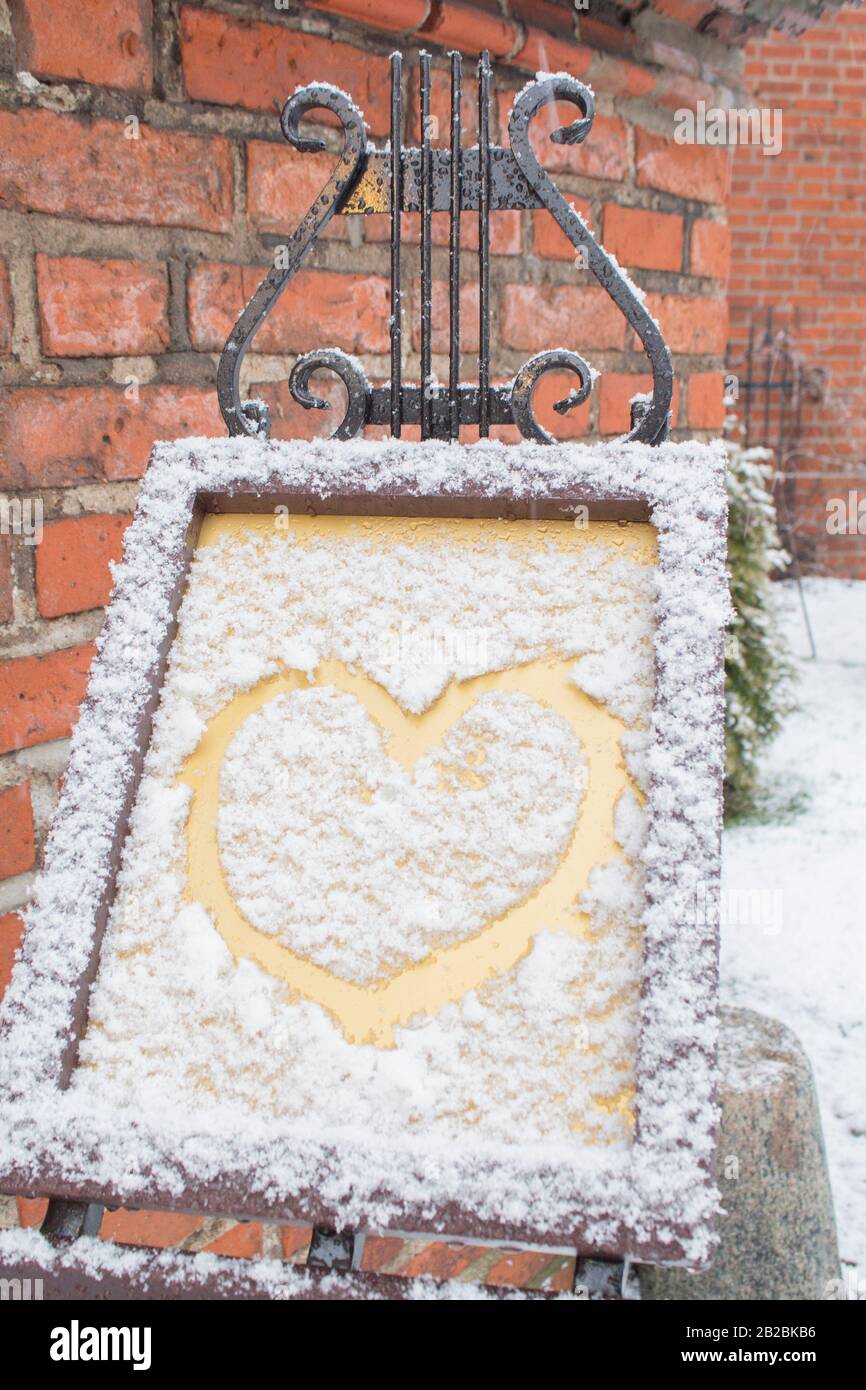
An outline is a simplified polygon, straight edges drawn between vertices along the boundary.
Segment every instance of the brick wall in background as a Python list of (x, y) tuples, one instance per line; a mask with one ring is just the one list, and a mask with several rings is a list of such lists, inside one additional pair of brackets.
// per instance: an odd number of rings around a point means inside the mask
[(848, 7), (794, 41), (775, 35), (747, 44), (745, 78), (757, 105), (783, 111), (783, 140), (780, 154), (766, 158), (758, 148), (742, 146), (735, 149), (729, 218), (733, 249), (730, 291), (732, 361), (742, 353), (752, 319), (761, 327), (765, 308), (773, 307), (775, 326), (791, 328), (805, 364), (825, 369), (825, 398), (819, 403), (804, 397), (797, 455), (787, 460), (792, 479), (787, 489), (796, 544), (808, 566), (827, 573), (866, 579), (866, 536), (856, 533), (856, 510), (849, 513), (856, 534), (827, 534), (828, 500), (856, 493), (866, 509), (866, 199), (866, 11)]

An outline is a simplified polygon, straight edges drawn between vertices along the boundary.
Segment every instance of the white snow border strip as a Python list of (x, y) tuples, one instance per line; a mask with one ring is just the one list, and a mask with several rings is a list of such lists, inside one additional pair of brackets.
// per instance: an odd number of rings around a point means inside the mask
[[(729, 613), (725, 564), (725, 456), (720, 444), (512, 446), (358, 441), (269, 443), (232, 439), (157, 445), (142, 488), (72, 746), (69, 767), (30, 913), (23, 952), (0, 1010), (0, 1188), (131, 1204), (371, 1229), (399, 1228), (573, 1245), (586, 1254), (702, 1264), (712, 1255), (718, 1196), (714, 1183), (717, 930), (713, 922), (689, 920), (683, 904), (713, 901), (719, 870), (723, 757), (723, 629)], [(577, 1154), (569, 1147), (473, 1148), (432, 1156), (418, 1140), (382, 1147), (375, 1137), (219, 1124), (192, 1132), (175, 1116), (158, 1129), (127, 1112), (86, 1110), (64, 1083), (74, 1060), (131, 793), (135, 755), (148, 731), (156, 678), (173, 637), (173, 620), (189, 557), (197, 501), (210, 508), (234, 493), (236, 510), (269, 505), (287, 493), (338, 501), (334, 510), (353, 511), (430, 511), (433, 498), (443, 514), (521, 514), (553, 504), (566, 515), (583, 501), (646, 504), (657, 531), (656, 690), (650, 768), (645, 974), (637, 1090), (638, 1132), (627, 1154)]]

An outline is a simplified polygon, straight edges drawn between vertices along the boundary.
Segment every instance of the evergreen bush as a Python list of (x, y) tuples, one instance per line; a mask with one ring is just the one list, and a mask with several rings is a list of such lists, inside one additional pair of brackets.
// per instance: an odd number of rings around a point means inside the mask
[(793, 705), (793, 669), (780, 628), (777, 599), (770, 574), (786, 567), (790, 560), (781, 546), (771, 485), (773, 473), (771, 451), (761, 448), (745, 448), (730, 435), (724, 442), (728, 455), (727, 485), (729, 506), (728, 537), (728, 564), (734, 613), (725, 644), (726, 698), (725, 720), (726, 762), (724, 790), (726, 819), (752, 818), (762, 810), (762, 792), (759, 781), (759, 755), (764, 745), (775, 736)]

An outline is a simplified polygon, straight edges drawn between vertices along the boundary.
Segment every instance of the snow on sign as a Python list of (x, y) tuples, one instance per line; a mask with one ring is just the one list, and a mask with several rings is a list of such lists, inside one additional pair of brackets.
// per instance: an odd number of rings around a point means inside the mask
[(712, 1253), (716, 932), (700, 911), (719, 871), (723, 630), (726, 615), (723, 452), (698, 444), (575, 446), (370, 442), (280, 444), (233, 438), (158, 446), (145, 479), (79, 725), (21, 960), (3, 1005), (0, 1189), (356, 1228), (425, 1230), (566, 1245), (591, 1254), (701, 1263)]

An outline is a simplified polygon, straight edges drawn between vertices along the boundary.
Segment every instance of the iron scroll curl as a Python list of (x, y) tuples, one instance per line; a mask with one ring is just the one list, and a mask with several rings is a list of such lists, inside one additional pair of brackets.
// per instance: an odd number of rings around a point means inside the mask
[[(273, 267), (239, 317), (225, 345), (217, 371), (217, 398), (230, 435), (270, 436), (269, 412), (264, 402), (240, 400), (240, 366), (254, 336), (325, 226), (349, 197), (366, 162), (367, 142), (363, 115), (345, 93), (329, 84), (311, 84), (296, 91), (283, 107), (280, 120), (284, 138), (300, 152), (318, 152), (326, 149), (323, 141), (300, 134), (299, 121), (313, 109), (327, 109), (337, 117), (344, 131), (344, 144), (337, 163), (324, 188), (286, 244), (283, 262)], [(340, 373), (351, 391), (368, 390), (366, 379), (359, 383), (356, 365), (344, 354), (333, 352), (330, 356), (340, 358)], [(313, 366), (305, 373), (298, 362), (293, 373), (297, 384), (305, 387)], [(324, 406), (324, 402), (308, 395), (302, 404)], [(330, 359), (321, 365), (332, 366)]]
[[(579, 118), (549, 134), (554, 144), (581, 144), (591, 132), (595, 113), (592, 90), (568, 74), (540, 75), (517, 96), (508, 119), (510, 149), (493, 146), (489, 142), (490, 65), (487, 53), (479, 61), (479, 144), (467, 150), (461, 145), (461, 55), (451, 54), (451, 149), (432, 150), (429, 138), (430, 55), (421, 53), (422, 148), (409, 150), (402, 145), (403, 100), (401, 55), (392, 55), (391, 141), (384, 153), (368, 147), (363, 115), (345, 93), (325, 83), (299, 88), (286, 103), (280, 117), (283, 135), (298, 152), (325, 150), (324, 141), (302, 135), (299, 122), (311, 111), (323, 107), (337, 117), (345, 140), (332, 174), (234, 326), (219, 362), (217, 382), (219, 404), (230, 434), (269, 438), (269, 410), (263, 402), (240, 400), (240, 365), (257, 331), (328, 222), (336, 213), (391, 213), (391, 382), (372, 388), (358, 360), (334, 346), (318, 349), (298, 357), (287, 384), (294, 399), (306, 409), (327, 409), (329, 403), (310, 389), (314, 372), (327, 369), (341, 379), (347, 391), (346, 409), (331, 438), (348, 441), (370, 424), (390, 424), (392, 434), (399, 436), (403, 424), (420, 424), (422, 437), (458, 439), (461, 424), (477, 424), (483, 438), (492, 425), (515, 424), (524, 437), (545, 443), (556, 442), (535, 417), (532, 395), (545, 372), (570, 372), (577, 385), (553, 408), (562, 415), (589, 398), (595, 374), (579, 354), (562, 347), (534, 354), (508, 382), (492, 386), (489, 379), (490, 290), (490, 213), (504, 208), (546, 208), (638, 336), (649, 359), (653, 382), (651, 399), (633, 404), (630, 440), (657, 445), (668, 433), (673, 384), (671, 357), (658, 326), (644, 306), (641, 295), (545, 172), (529, 141), (530, 122), (545, 105), (563, 101), (578, 107)], [(400, 259), (401, 213), (421, 211), (421, 386), (402, 382)], [(479, 220), (479, 384), (460, 383), (460, 214), (475, 209)], [(430, 368), (432, 334), (430, 297), (432, 268), (431, 212), (450, 211), (450, 367), (448, 387), (438, 386)]]
[[(509, 136), (513, 155), (524, 177), (573, 245), (584, 250), (588, 267), (638, 335), (651, 363), (654, 388), (649, 406), (641, 410), (627, 440), (656, 444), (667, 434), (673, 386), (672, 360), (657, 323), (648, 313), (639, 294), (615, 262), (598, 243), (574, 207), (562, 195), (542, 167), (529, 141), (529, 125), (542, 106), (562, 101), (574, 104), (582, 113), (579, 119), (550, 133), (551, 141), (558, 144), (579, 144), (587, 139), (595, 116), (594, 93), (575, 78), (561, 74), (539, 80), (523, 89), (514, 104), (509, 117)], [(515, 378), (515, 385), (532, 364), (536, 376), (568, 365), (561, 359), (568, 355), (556, 350), (532, 358)], [(553, 407), (561, 412), (587, 395), (582, 386), (581, 393)]]
[(536, 420), (532, 406), (534, 389), (541, 376), (550, 371), (571, 371), (577, 376), (580, 384), (578, 388), (571, 391), (568, 396), (554, 404), (553, 409), (562, 415), (587, 399), (592, 387), (592, 372), (587, 363), (575, 353), (564, 349), (554, 349), (538, 353), (527, 361), (515, 375), (510, 388), (510, 406), (513, 419), (524, 437), (543, 443), (555, 442), (554, 437)]

